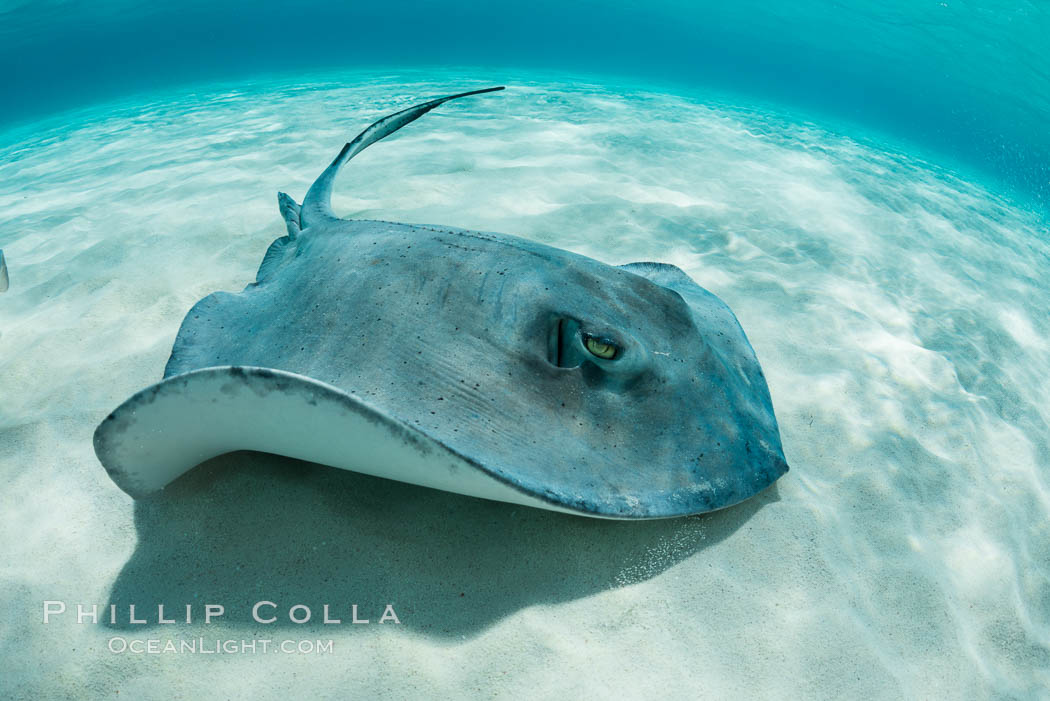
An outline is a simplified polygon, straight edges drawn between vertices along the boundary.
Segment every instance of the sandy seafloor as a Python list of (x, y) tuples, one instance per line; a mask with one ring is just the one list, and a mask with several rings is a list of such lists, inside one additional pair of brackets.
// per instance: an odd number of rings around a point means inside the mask
[[(0, 151), (0, 244), (8, 258), (12, 288), (0, 298), (0, 539), (0, 695), (4, 698), (229, 698), (578, 697), (675, 698), (1032, 698), (1050, 689), (1050, 502), (1048, 236), (1045, 218), (868, 135), (849, 138), (783, 113), (714, 100), (510, 75), (507, 92), (449, 104), (355, 159), (338, 181), (333, 205), (339, 214), (514, 233), (614, 263), (656, 259), (680, 266), (734, 309), (766, 371), (791, 472), (752, 502), (704, 517), (641, 524), (597, 521), (467, 498), (274, 457), (243, 453), (211, 461), (153, 500), (135, 503), (112, 484), (91, 450), (93, 428), (119, 401), (159, 378), (182, 316), (196, 300), (215, 290), (238, 290), (251, 280), (267, 245), (285, 231), (274, 200), (279, 188), (299, 198), (344, 142), (373, 119), (425, 97), (486, 85), (461, 75), (347, 75), (304, 81), (227, 85), (139, 98), (75, 112), (3, 135)], [(112, 638), (334, 640), (332, 654), (112, 654), (106, 644)], [(76, 624), (70, 614), (42, 625), (43, 600), (121, 605), (119, 624)], [(156, 625), (156, 603), (227, 606), (220, 623)], [(283, 612), (300, 602), (347, 619), (353, 602), (372, 625), (291, 625)], [(283, 621), (265, 627), (249, 620), (252, 602), (278, 601)], [(393, 603), (402, 625), (375, 624), (384, 603)], [(148, 626), (127, 624), (129, 603), (147, 610)]]

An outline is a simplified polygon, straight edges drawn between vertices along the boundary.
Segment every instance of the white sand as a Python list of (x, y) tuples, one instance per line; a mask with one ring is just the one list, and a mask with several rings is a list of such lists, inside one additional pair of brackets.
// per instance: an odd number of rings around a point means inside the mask
[[(0, 544), (0, 697), (306, 698), (334, 692), (367, 699), (420, 696), (575, 697), (969, 698), (1032, 697), (1050, 687), (1050, 567), (1048, 237), (1046, 221), (924, 163), (777, 116), (668, 96), (512, 80), (507, 92), (447, 106), (354, 160), (336, 186), (335, 209), (344, 215), (436, 223), (519, 234), (616, 263), (653, 259), (676, 263), (733, 307), (766, 369), (791, 471), (773, 490), (737, 508), (702, 518), (639, 524), (606, 523), (465, 498), (266, 456), (238, 454), (201, 467), (164, 499), (135, 504), (112, 484), (91, 451), (93, 427), (126, 396), (159, 378), (182, 316), (197, 299), (215, 290), (240, 290), (283, 225), (274, 200), (278, 188), (300, 197), (343, 142), (374, 118), (419, 98), (475, 86), (458, 75), (445, 80), (354, 75), (331, 83), (248, 85), (98, 108), (0, 136), (0, 242), (9, 262), (11, 289), (0, 298)], [(112, 638), (334, 640), (333, 654), (112, 654), (106, 644)], [(249, 620), (252, 602), (332, 606), (346, 622), (355, 602), (369, 625), (260, 625)], [(127, 625), (126, 604), (177, 607), (225, 604), (228, 614), (213, 624)], [(123, 605), (122, 625), (77, 625), (70, 614), (42, 625), (43, 600)], [(374, 624), (385, 603), (393, 603), (403, 624)]]

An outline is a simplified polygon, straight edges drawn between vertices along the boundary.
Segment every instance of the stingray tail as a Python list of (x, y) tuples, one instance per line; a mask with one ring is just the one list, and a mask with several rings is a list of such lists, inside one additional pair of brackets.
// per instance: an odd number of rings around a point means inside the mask
[(340, 168), (348, 161), (370, 145), (386, 137), (445, 102), (462, 97), (503, 90), (502, 86), (466, 92), (434, 99), (398, 112), (377, 121), (362, 132), (352, 141), (346, 144), (334, 160), (311, 186), (301, 206), (300, 225), (304, 228), (335, 216), (331, 208), (331, 197), (333, 181)]

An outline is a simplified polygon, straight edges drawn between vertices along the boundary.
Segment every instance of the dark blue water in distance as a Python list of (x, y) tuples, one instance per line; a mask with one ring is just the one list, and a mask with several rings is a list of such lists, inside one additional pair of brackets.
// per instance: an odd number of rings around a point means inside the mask
[(836, 120), (881, 132), (939, 164), (967, 172), (994, 189), (1041, 208), (1050, 200), (1050, 42), (1050, 6), (1034, 2), (909, 0), (846, 2), (580, 2), (486, 3), (418, 0), (397, 3), (309, 2), (293, 4), (223, 0), (157, 4), (122, 2), (15, 2), (0, 3), (0, 64), (6, 81), (0, 126), (23, 123), (64, 109), (171, 86), (326, 68), (472, 67), (545, 70), (571, 75), (600, 75), (686, 91), (691, 87), (731, 92), (742, 105), (753, 99), (803, 111), (816, 121)]

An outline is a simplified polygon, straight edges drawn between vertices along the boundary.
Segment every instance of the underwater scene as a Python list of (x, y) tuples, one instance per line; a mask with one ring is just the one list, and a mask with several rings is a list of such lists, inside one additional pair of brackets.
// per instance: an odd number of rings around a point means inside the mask
[[(0, 646), (0, 698), (219, 698), (1036, 699), (1050, 688), (1050, 214), (1050, 7), (1007, 2), (635, 3), (257, 3), (221, 1), (167, 4), (0, 1), (0, 63), (8, 80), (0, 120)], [(428, 99), (504, 87), (429, 106)]]

